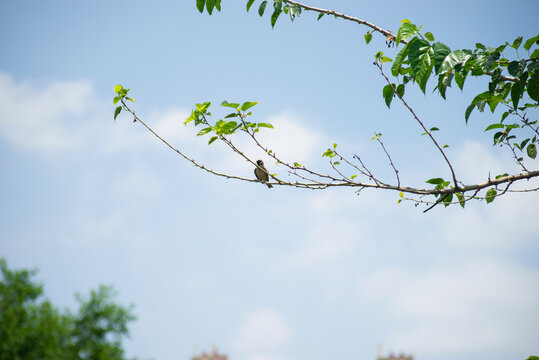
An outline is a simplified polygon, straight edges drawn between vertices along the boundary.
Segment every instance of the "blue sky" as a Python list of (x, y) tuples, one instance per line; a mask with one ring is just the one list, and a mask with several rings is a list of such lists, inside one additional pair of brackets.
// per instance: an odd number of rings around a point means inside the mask
[[(61, 307), (75, 307), (74, 293), (113, 283), (123, 304), (134, 303), (138, 319), (131, 327), (131, 339), (125, 344), (129, 355), (160, 360), (186, 359), (213, 344), (234, 360), (317, 360), (337, 358), (374, 359), (379, 344), (387, 351), (413, 353), (416, 359), (521, 359), (538, 352), (539, 314), (539, 229), (536, 212), (539, 194), (517, 194), (498, 199), (492, 204), (470, 203), (465, 208), (436, 208), (425, 214), (411, 203), (396, 205), (397, 194), (365, 190), (358, 196), (351, 190), (304, 191), (215, 178), (192, 167), (124, 115), (113, 122), (112, 87), (120, 83), (132, 90), (136, 112), (174, 144), (209, 166), (252, 177), (252, 167), (215, 144), (209, 147), (182, 123), (195, 102), (212, 101), (215, 115), (227, 114), (216, 106), (223, 100), (260, 102), (253, 110), (256, 119), (276, 125), (263, 136), (284, 158), (326, 168), (319, 155), (334, 141), (344, 153), (359, 153), (383, 178), (393, 176), (382, 153), (370, 139), (375, 131), (381, 132), (405, 182), (422, 187), (424, 179), (448, 175), (443, 162), (399, 103), (387, 110), (380, 92), (385, 83), (372, 64), (373, 56), (380, 48), (392, 57), (395, 53), (376, 35), (369, 47), (363, 43), (364, 27), (326, 17), (317, 23), (315, 14), (305, 13), (292, 24), (283, 16), (272, 30), (268, 18), (245, 12), (245, 1), (223, 1), (223, 12), (212, 16), (198, 13), (194, 1), (51, 1), (4, 0), (0, 2), (0, 158), (1, 173), (0, 253), (12, 267), (38, 268), (48, 296)], [(400, 20), (407, 17), (453, 49), (471, 47), (477, 42), (495, 46), (521, 35), (527, 38), (538, 33), (536, 0), (512, 3), (455, 1), (442, 7), (426, 1), (317, 1), (309, 4), (341, 11), (396, 31)], [(467, 80), (464, 93), (451, 88), (447, 101), (409, 89), (408, 99), (429, 126), (440, 126), (439, 141), (451, 145), (447, 153), (466, 182), (480, 181), (497, 172), (517, 171), (508, 154), (492, 146), (483, 131), (489, 114), (474, 114), (466, 127), (462, 113), (472, 97), (487, 85), (482, 80)], [(250, 154), (257, 154), (248, 141), (237, 141)], [(285, 171), (266, 161), (272, 171), (286, 177)]]

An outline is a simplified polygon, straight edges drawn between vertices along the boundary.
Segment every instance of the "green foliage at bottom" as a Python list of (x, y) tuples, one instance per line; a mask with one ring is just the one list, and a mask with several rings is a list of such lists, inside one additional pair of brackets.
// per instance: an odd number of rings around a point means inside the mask
[(6, 260), (0, 258), (0, 360), (81, 360), (85, 359), (100, 360), (125, 360), (122, 339), (128, 335), (127, 324), (135, 318), (130, 307), (126, 308), (113, 302), (114, 292), (111, 287), (102, 286), (96, 291), (92, 291), (87, 299), (78, 294), (79, 311), (75, 313), (61, 312), (43, 297), (43, 287), (32, 279), (36, 272), (25, 270), (15, 271), (8, 269)]

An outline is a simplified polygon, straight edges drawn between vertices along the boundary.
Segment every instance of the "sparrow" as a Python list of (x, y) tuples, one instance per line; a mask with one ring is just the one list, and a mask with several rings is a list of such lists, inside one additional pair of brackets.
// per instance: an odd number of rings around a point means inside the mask
[(261, 160), (257, 160), (256, 162), (257, 166), (254, 171), (254, 173), (257, 179), (262, 182), (266, 184), (268, 188), (272, 188), (273, 186), (272, 185), (267, 183), (269, 180), (269, 174), (267, 170), (264, 165), (263, 161)]

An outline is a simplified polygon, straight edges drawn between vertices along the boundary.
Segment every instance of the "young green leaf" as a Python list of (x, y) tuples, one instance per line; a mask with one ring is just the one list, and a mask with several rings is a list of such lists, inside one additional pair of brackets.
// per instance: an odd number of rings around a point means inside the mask
[(221, 103), (221, 106), (226, 107), (235, 108), (233, 109), (238, 109), (240, 105), (239, 103), (228, 103), (228, 100), (227, 102), (226, 100)]
[(493, 129), (503, 128), (505, 126), (502, 124), (494, 124), (490, 125), (484, 130), (485, 132)]
[(396, 43), (398, 43), (402, 40), (407, 40), (413, 37), (418, 31), (418, 29), (416, 25), (409, 22), (404, 22), (400, 27), (397, 34)]
[(274, 0), (274, 11), (271, 17), (270, 23), (271, 23), (272, 28), (273, 28), (276, 22), (282, 11), (282, 2), (280, 1), (276, 1)]
[(119, 94), (122, 91), (123, 87), (122, 85), (117, 85), (115, 86), (114, 87), (114, 91)]
[(390, 84), (392, 85), (387, 84), (383, 89), (383, 97), (388, 108), (390, 108), (390, 105), (393, 98), (394, 92), (393, 87), (391, 87), (396, 85), (394, 84)]
[(369, 44), (372, 39), (372, 34), (371, 32), (367, 32), (364, 36), (364, 37), (366, 44)]
[(462, 193), (455, 193), (456, 196), (458, 200), (461, 207), (464, 208), (465, 206), (465, 201), (463, 196)]
[(260, 127), (269, 128), (273, 129), (275, 127), (272, 124), (268, 123), (258, 123), (257, 126)]
[(317, 22), (318, 21), (325, 15), (324, 13), (320, 13), (317, 18)]
[(200, 13), (202, 13), (204, 10), (205, 0), (196, 0), (196, 6)]
[(263, 16), (267, 3), (267, 1), (263, 1), (260, 5), (258, 11), (259, 15), (262, 16)]
[(429, 41), (434, 41), (435, 39), (432, 33), (431, 32), (427, 32), (426, 31), (425, 36)]
[(523, 47), (525, 48), (523, 49), (529, 50), (534, 43), (539, 44), (539, 35), (537, 35), (533, 37), (528, 39), (525, 43)]
[(246, 102), (242, 104), (241, 109), (243, 111), (245, 111), (254, 106), (259, 103), (257, 102)]
[(216, 0), (206, 0), (206, 8), (209, 14), (211, 15), (215, 6), (215, 4)]
[(398, 76), (400, 72), (401, 66), (404, 61), (408, 55), (408, 51), (409, 49), (408, 44), (407, 44), (399, 51), (391, 68), (392, 75), (394, 76)]
[(517, 37), (514, 41), (512, 45), (509, 45), (513, 48), (516, 49), (518, 49), (518, 48), (522, 42), (523, 38), (524, 37), (521, 36)]
[(247, 11), (247, 13), (254, 2), (256, 0), (248, 0), (246, 7)]
[(528, 145), (526, 149), (527, 153), (530, 158), (535, 159), (537, 155), (537, 149), (535, 145), (535, 144), (532, 143)]
[(441, 178), (433, 178), (428, 180), (425, 182), (431, 184), (435, 185), (438, 185), (443, 183), (445, 181)]
[(213, 136), (213, 138), (212, 136), (208, 142), (208, 146), (209, 145), (214, 142), (214, 141), (218, 139), (218, 136)]
[(487, 203), (491, 203), (493, 201), (497, 194), (497, 192), (493, 187), (486, 192), (486, 197), (485, 195), (486, 201)]
[(212, 132), (212, 128), (211, 127), (207, 127), (201, 130), (197, 133), (197, 136), (201, 136), (206, 134), (210, 132), (211, 130)]
[(119, 115), (122, 110), (122, 108), (123, 107), (120, 106), (116, 107), (114, 115), (114, 119), (115, 121), (118, 115)]

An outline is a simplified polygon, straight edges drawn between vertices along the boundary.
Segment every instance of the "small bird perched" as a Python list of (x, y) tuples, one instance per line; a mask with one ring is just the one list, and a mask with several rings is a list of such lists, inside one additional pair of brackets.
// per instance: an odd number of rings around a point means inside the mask
[(254, 171), (254, 173), (257, 179), (262, 182), (266, 184), (268, 188), (272, 188), (273, 186), (272, 185), (267, 183), (269, 180), (269, 174), (267, 170), (264, 165), (263, 161), (261, 160), (257, 160), (256, 162), (257, 166)]

